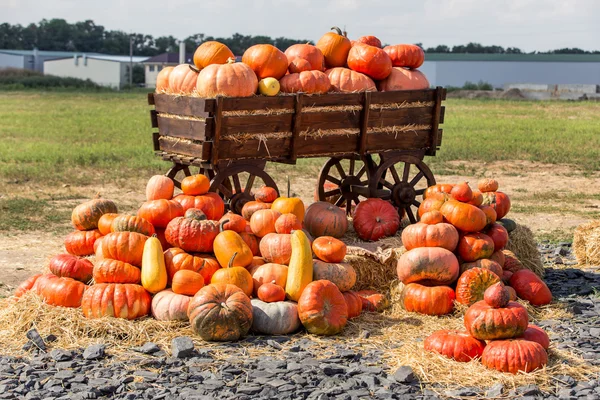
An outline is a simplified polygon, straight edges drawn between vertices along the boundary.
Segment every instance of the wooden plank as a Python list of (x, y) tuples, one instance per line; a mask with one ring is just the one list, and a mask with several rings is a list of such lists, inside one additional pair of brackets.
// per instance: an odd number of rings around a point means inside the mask
[(335, 129), (353, 129), (357, 130), (360, 129), (360, 121), (361, 113), (358, 111), (354, 112), (350, 111), (336, 111), (332, 112), (305, 112), (302, 116), (301, 131), (311, 131)]
[(214, 141), (212, 151), (212, 164), (217, 165), (219, 156), (218, 151), (222, 127), (222, 118), (223, 104), (222, 102), (223, 98), (217, 96), (216, 102), (215, 117), (214, 115), (215, 120), (214, 129)]
[(155, 104), (154, 99), (154, 93), (148, 93), (147, 100), (149, 105), (153, 105)]
[(185, 96), (175, 96), (164, 94), (155, 94), (154, 99), (157, 111), (160, 112), (186, 116), (207, 117), (215, 110), (215, 99), (206, 99), (197, 97)]
[(361, 155), (365, 154), (366, 149), (367, 137), (367, 133), (369, 122), (371, 110), (370, 111), (371, 97), (371, 92), (367, 92), (363, 94), (363, 108), (361, 112), (360, 130), (357, 153)]
[(336, 135), (318, 136), (301, 136), (296, 144), (298, 157), (323, 156), (331, 154), (350, 153), (355, 153), (357, 148), (358, 136), (354, 135), (334, 134)]
[(371, 100), (372, 104), (389, 103), (414, 102), (418, 101), (423, 102), (434, 101), (436, 98), (436, 90), (432, 89), (428, 89), (424, 90), (401, 91), (379, 92), (373, 92)]
[(269, 109), (294, 109), (294, 95), (277, 95), (279, 96), (270, 97), (260, 96), (254, 97), (222, 98), (223, 104), (223, 111), (239, 111), (246, 110)]
[(439, 122), (440, 124), (444, 123), (445, 112), (445, 108), (446, 107), (442, 106), (440, 112), (440, 117)]
[(293, 116), (292, 127), (291, 151), (290, 158), (291, 161), (295, 161), (297, 158), (297, 144), (299, 135), (301, 131), (302, 111), (302, 107), (304, 95), (298, 94), (294, 97), (295, 99), (294, 112)]
[(444, 100), (446, 100), (447, 91), (446, 88), (444, 88), (439, 86), (435, 88), (437, 89), (441, 89), (442, 91), (442, 95), (441, 99)]
[(164, 117), (159, 114), (158, 117), (158, 126), (161, 136), (168, 136), (203, 141), (211, 138), (214, 121), (214, 118), (208, 118), (204, 121), (173, 118)]
[(396, 134), (390, 133), (369, 133), (367, 136), (367, 153), (371, 153), (380, 151), (401, 150), (411, 150), (424, 149), (428, 146), (431, 131), (427, 130), (428, 131), (416, 131), (400, 132)]
[(154, 132), (152, 133), (153, 145), (153, 149), (154, 151), (158, 151), (159, 149), (159, 134), (158, 132)]
[(217, 158), (220, 160), (232, 160), (252, 158), (256, 159), (260, 158), (265, 160), (277, 158), (289, 158), (291, 145), (291, 137), (286, 138), (268, 139), (267, 141), (253, 140), (249, 140), (242, 142), (223, 140), (220, 141), (218, 149), (219, 154)]
[(151, 124), (152, 128), (156, 128), (158, 127), (157, 114), (156, 110), (151, 110), (150, 113), (151, 120)]
[(222, 122), (221, 135), (241, 133), (258, 133), (281, 132), (291, 132), (292, 128), (293, 114), (289, 113), (290, 114), (265, 115), (226, 116), (222, 118)]
[(160, 136), (158, 139), (159, 150), (160, 150), (175, 154), (200, 158), (205, 161), (210, 159), (211, 147), (211, 142), (195, 143), (187, 141), (177, 140), (168, 137)]
[(435, 156), (437, 149), (436, 143), (438, 143), (439, 125), (441, 110), (443, 91), (442, 87), (437, 87), (435, 91), (436, 98), (435, 103), (435, 109), (432, 122), (431, 133), (430, 147), (426, 153), (427, 155), (431, 156)]
[(339, 106), (357, 106), (362, 105), (362, 93), (329, 93), (331, 94), (317, 95), (313, 95), (305, 96), (304, 103), (304, 107), (316, 107)]
[(442, 139), (443, 131), (442, 129), (439, 129), (438, 133), (438, 137), (437, 146), (440, 147), (442, 143)]
[(433, 107), (420, 107), (418, 108), (382, 109), (371, 109), (370, 111), (368, 125), (370, 128), (375, 127), (386, 127), (390, 126), (415, 124), (422, 125), (431, 125), (434, 109)]

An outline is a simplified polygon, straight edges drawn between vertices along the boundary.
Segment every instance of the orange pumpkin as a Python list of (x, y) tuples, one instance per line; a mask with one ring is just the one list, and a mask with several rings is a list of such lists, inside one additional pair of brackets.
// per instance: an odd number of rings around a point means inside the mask
[(219, 227), (216, 221), (204, 220), (199, 220), (191, 218), (177, 217), (168, 223), (165, 232), (166, 239), (172, 246), (177, 247), (190, 252), (205, 252), (209, 253), (213, 251), (213, 244), (219, 232)]
[(167, 274), (168, 284), (171, 284), (173, 277), (178, 270), (189, 270), (197, 272), (203, 276), (205, 285), (209, 284), (214, 273), (221, 268), (217, 260), (212, 256), (204, 254), (190, 254), (179, 248), (174, 247), (164, 251), (165, 263)]
[(454, 305), (455, 293), (453, 289), (447, 286), (435, 286), (431, 287), (422, 285), (415, 283), (409, 283), (404, 289), (402, 295), (403, 307), (410, 312), (415, 312), (428, 315), (444, 315), (452, 312)]
[(153, 175), (149, 180), (146, 186), (146, 199), (147, 201), (163, 199), (170, 200), (173, 196), (174, 188), (174, 184), (173, 180), (166, 176), (162, 175)]
[(313, 70), (301, 71), (297, 73), (293, 73), (286, 75), (280, 79), (281, 92), (286, 93), (298, 93), (300, 92), (310, 94), (323, 94), (328, 92), (332, 86), (328, 76), (324, 72)]
[(180, 217), (184, 215), (184, 209), (178, 202), (171, 200), (160, 199), (158, 200), (154, 200), (143, 203), (137, 214), (149, 222), (155, 227), (166, 228), (170, 221), (177, 217)]
[(184, 178), (181, 182), (181, 188), (182, 192), (186, 195), (190, 195), (194, 196), (199, 195), (203, 195), (209, 191), (210, 183), (209, 179), (205, 175), (199, 174), (195, 174), (197, 175), (188, 176)]
[(275, 223), (275, 227), (276, 233), (281, 234), (290, 234), (294, 230), (302, 229), (302, 223), (300, 222), (295, 214), (287, 213), (288, 214), (283, 214), (277, 219)]
[(83, 231), (76, 231), (72, 232), (65, 237), (64, 244), (66, 251), (70, 254), (77, 256), (85, 256), (94, 254), (94, 244), (96, 240), (102, 236), (98, 230), (94, 229), (95, 230)]
[(458, 253), (463, 260), (467, 262), (472, 262), (481, 259), (488, 258), (494, 253), (494, 242), (490, 237), (482, 233), (470, 233), (461, 236), (458, 245)]
[(374, 81), (366, 75), (348, 68), (338, 67), (324, 71), (329, 78), (331, 85), (331, 91), (336, 92), (343, 92), (352, 93), (368, 91), (378, 91)]
[(378, 89), (381, 91), (417, 90), (428, 89), (431, 85), (423, 73), (418, 70), (411, 70), (399, 67), (393, 67), (389, 75), (384, 79), (378, 82)]
[(82, 296), (89, 287), (79, 281), (66, 277), (58, 277), (52, 274), (46, 274), (37, 278), (31, 289), (41, 297), (45, 303), (55, 306), (78, 308), (82, 303)]
[(361, 43), (379, 48), (383, 47), (381, 42), (377, 37), (373, 36), (360, 36), (356, 41), (356, 42)]
[[(471, 305), (479, 301), (483, 300), (486, 289), (495, 284), (500, 282), (500, 278), (494, 273), (487, 269), (479, 268), (472, 268), (462, 273), (457, 282), (456, 287), (456, 301), (461, 304), (467, 305)], [(487, 338), (479, 338), (483, 340)]]
[(257, 267), (252, 273), (254, 294), (257, 294), (258, 289), (264, 284), (270, 282), (280, 286), (284, 288), (286, 284), (288, 273), (288, 267), (285, 265), (273, 263), (267, 263)]
[(105, 258), (107, 259), (98, 260), (93, 269), (94, 284), (103, 283), (128, 283), (139, 284), (141, 281), (141, 270), (138, 268), (128, 263), (117, 260)]
[(155, 92), (158, 93), (163, 93), (168, 91), (169, 89), (169, 76), (172, 71), (173, 71), (174, 67), (170, 66), (166, 67), (165, 67), (158, 73), (156, 83), (156, 88)]
[(389, 55), (394, 67), (405, 67), (414, 69), (419, 67), (423, 64), (425, 55), (423, 49), (418, 46), (410, 44), (397, 44), (399, 45), (386, 46), (383, 50)]
[(459, 236), (458, 232), (454, 226), (446, 223), (438, 223), (434, 225), (430, 225), (420, 222), (407, 226), (402, 232), (402, 243), (407, 250), (411, 250), (418, 247), (441, 247), (454, 252), (459, 241)]
[(309, 44), (295, 44), (286, 49), (285, 54), (290, 64), (299, 59), (304, 60), (308, 62), (310, 66), (310, 70), (324, 71), (324, 58), (323, 54), (319, 48)]
[(169, 75), (169, 92), (173, 94), (185, 95), (189, 95), (195, 90), (198, 77), (198, 70), (193, 68), (190, 64), (180, 64), (173, 69)]
[(308, 284), (303, 291), (298, 301), (298, 312), (300, 320), (309, 333), (320, 335), (334, 335), (342, 331), (347, 322), (348, 316), (348, 310), (345, 298), (336, 285), (329, 281), (325, 280), (317, 280)]
[(332, 28), (336, 32), (329, 32), (322, 36), (316, 44), (316, 46), (322, 53), (324, 57), (326, 67), (330, 68), (335, 67), (340, 67), (345, 65), (347, 60), (348, 54), (352, 46), (350, 41), (347, 37), (343, 35), (341, 30), (337, 26)]
[(397, 263), (397, 275), (399, 280), (406, 284), (415, 282), (426, 285), (450, 285), (457, 279), (459, 271), (459, 265), (456, 256), (448, 250), (440, 247), (422, 247), (415, 248), (401, 255)]
[(108, 213), (118, 213), (117, 207), (113, 201), (105, 199), (97, 198), (86, 202), (79, 205), (74, 208), (71, 216), (71, 220), (74, 228), (81, 231), (96, 229), (98, 226), (98, 222), (102, 215)]
[(84, 316), (88, 318), (114, 317), (118, 318), (135, 319), (145, 316), (151, 311), (151, 296), (141, 285), (131, 284), (100, 283), (89, 287), (84, 294), (81, 305)]
[(457, 228), (465, 232), (479, 232), (486, 226), (487, 222), (485, 214), (482, 210), (472, 205), (453, 200), (449, 200), (443, 204), (440, 210), (446, 220)]
[(239, 234), (243, 241), (247, 244), (251, 251), (254, 257), (259, 256), (260, 256), (260, 251), (259, 244), (260, 240), (253, 233), (249, 232), (242, 232)]
[(255, 73), (259, 80), (269, 77), (272, 77), (279, 80), (286, 74), (289, 62), (285, 54), (274, 46), (269, 44), (258, 44), (250, 47), (245, 51), (242, 57), (242, 62), (248, 65)]
[(231, 58), (235, 57), (232, 51), (224, 44), (214, 41), (208, 41), (201, 44), (196, 50), (193, 57), (194, 63), (198, 69), (202, 69), (212, 64), (224, 64)]
[(515, 272), (510, 279), (510, 284), (515, 290), (519, 298), (529, 301), (533, 306), (540, 306), (548, 304), (552, 301), (552, 294), (545, 282), (541, 279), (533, 272), (527, 269), (523, 269)]
[(253, 279), (249, 272), (243, 267), (234, 267), (233, 262), (237, 254), (235, 252), (226, 268), (221, 268), (214, 273), (211, 279), (211, 284), (229, 284), (234, 285), (241, 289), (247, 296), (251, 296), (253, 292)]
[(420, 222), (424, 224), (433, 225), (438, 224), (443, 222), (443, 216), (440, 212), (436, 210), (432, 210), (424, 213), (423, 214), (420, 218)]
[(275, 223), (277, 219), (281, 216), (281, 213), (275, 210), (269, 209), (263, 209), (257, 211), (253, 213), (250, 219), (250, 226), (253, 232), (257, 237), (261, 238), (265, 236), (270, 233), (275, 233)]
[(497, 214), (493, 207), (489, 205), (480, 205), (479, 207), (484, 213), (486, 217), (486, 225), (494, 224), (496, 222), (497, 218)]
[(268, 186), (263, 186), (257, 190), (254, 194), (255, 201), (259, 201), (265, 203), (271, 203), (275, 200), (276, 200), (279, 195), (276, 189), (273, 188)]
[(249, 222), (253, 214), (257, 211), (262, 210), (266, 210), (271, 208), (271, 203), (265, 203), (258, 201), (248, 201), (242, 208), (241, 213), (244, 218)]
[(190, 270), (178, 270), (173, 276), (171, 286), (173, 292), (177, 294), (192, 296), (196, 294), (204, 285), (204, 277), (200, 273)]
[(392, 70), (392, 63), (388, 54), (380, 48), (360, 43), (353, 46), (349, 52), (347, 61), (349, 68), (355, 71), (363, 73), (375, 80), (381, 80), (387, 78), (390, 74)]
[(357, 317), (362, 313), (362, 309), (363, 303), (362, 299), (357, 292), (353, 291), (347, 291), (342, 293), (346, 302), (348, 310), (348, 319), (351, 319)]
[(538, 343), (524, 339), (512, 339), (508, 340), (495, 340), (490, 342), (483, 351), (481, 361), (484, 366), (503, 372), (507, 372), (515, 374), (522, 372), (528, 373), (544, 366), (548, 361), (548, 357), (547, 353), (542, 346)]
[(290, 262), (292, 250), (291, 245), (291, 234), (285, 234), (269, 233), (262, 238), (259, 245), (261, 255), (266, 261), (281, 264), (287, 264)]
[(319, 259), (328, 263), (338, 263), (342, 262), (346, 255), (347, 247), (345, 243), (340, 240), (330, 236), (322, 236), (315, 239), (312, 244), (312, 250)]
[(210, 220), (218, 221), (224, 214), (225, 210), (225, 205), (223, 199), (216, 193), (212, 192), (208, 192), (208, 193), (194, 197), (194, 208), (200, 209), (201, 211), (205, 213), (206, 217)]
[(98, 249), (98, 253), (104, 258), (117, 260), (125, 262), (137, 267), (141, 267), (142, 258), (144, 245), (148, 237), (136, 232), (114, 232), (103, 237), (101, 245)]
[(155, 234), (155, 229), (153, 225), (143, 218), (138, 216), (132, 215), (127, 215), (123, 214), (116, 217), (113, 221), (111, 225), (111, 232), (128, 231), (137, 232), (143, 234), (147, 236), (151, 236)]
[(227, 64), (212, 64), (202, 70), (198, 76), (196, 88), (199, 96), (207, 98), (213, 98), (217, 96), (240, 97), (249, 97), (256, 93), (258, 86), (258, 80), (256, 75), (252, 69), (244, 63), (235, 63), (232, 58)]
[(273, 283), (266, 283), (261, 285), (257, 292), (257, 297), (261, 300), (268, 303), (281, 301), (285, 301), (285, 290), (280, 286)]
[(485, 341), (473, 338), (467, 333), (454, 330), (442, 330), (435, 332), (424, 340), (424, 349), (428, 351), (434, 352), (459, 362), (468, 362), (481, 356), (486, 345)]
[(490, 178), (482, 178), (478, 183), (478, 188), (482, 193), (485, 192), (495, 192), (499, 189), (499, 184), (497, 180)]
[(310, 62), (304, 59), (300, 58), (297, 58), (292, 61), (289, 64), (288, 68), (288, 72), (291, 74), (298, 73), (306, 71), (311, 71), (312, 69)]
[(98, 229), (100, 233), (104, 236), (111, 232), (111, 228), (112, 222), (116, 217), (120, 215), (121, 214), (113, 213), (106, 213), (108, 214), (103, 214), (98, 221)]
[(219, 225), (222, 225), (222, 230), (230, 230), (239, 233), (245, 232), (247, 224), (247, 221), (241, 216), (230, 211), (222, 216), (219, 221)]

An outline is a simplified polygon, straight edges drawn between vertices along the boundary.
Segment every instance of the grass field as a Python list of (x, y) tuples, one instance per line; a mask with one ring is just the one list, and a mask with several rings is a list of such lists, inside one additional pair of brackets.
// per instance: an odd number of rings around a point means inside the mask
[[(149, 115), (145, 95), (140, 93), (56, 93), (0, 92), (0, 178), (0, 230), (35, 230), (43, 225), (54, 226), (69, 211), (53, 209), (53, 202), (78, 198), (82, 193), (57, 190), (62, 187), (81, 187), (110, 184), (131, 190), (140, 190), (131, 183), (158, 173), (164, 173), (169, 166), (153, 156)], [(491, 163), (501, 168), (506, 161), (505, 176), (527, 174), (527, 166), (515, 167), (511, 162), (516, 160), (560, 165), (564, 174), (594, 175), (600, 168), (600, 108), (597, 103), (575, 102), (516, 102), (497, 100), (448, 100), (442, 147), (437, 156), (425, 160), (437, 175), (483, 176)], [(515, 210), (525, 213), (569, 211), (568, 202), (600, 200), (600, 195), (583, 190), (544, 193), (523, 189), (512, 194), (515, 201)], [(315, 177), (324, 160), (307, 158), (294, 167), (285, 165), (272, 167), (276, 174), (289, 175), (292, 181), (296, 177)], [(584, 210), (575, 212), (594, 218), (598, 210)]]

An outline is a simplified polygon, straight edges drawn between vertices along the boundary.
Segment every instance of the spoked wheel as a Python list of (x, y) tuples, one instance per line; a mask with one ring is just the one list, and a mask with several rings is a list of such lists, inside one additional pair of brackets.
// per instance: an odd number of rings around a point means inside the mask
[(380, 164), (370, 181), (369, 188), (371, 192), (371, 197), (376, 197), (391, 201), (394, 206), (398, 208), (401, 215), (405, 211), (411, 223), (417, 222), (417, 210), (421, 203), (418, 198), (423, 195), (426, 188), (435, 184), (435, 179), (431, 171), (423, 161), (417, 157), (406, 155), (399, 155), (387, 158)]
[(335, 157), (330, 159), (325, 163), (320, 172), (317, 187), (318, 199), (321, 201), (326, 201), (346, 209), (347, 214), (351, 213), (353, 206), (355, 206), (361, 201), (369, 197), (369, 182), (376, 165), (370, 154), (362, 157), (358, 156), (339, 158)]
[(210, 191), (218, 193), (223, 199), (226, 205), (226, 208), (236, 213), (241, 214), (242, 207), (249, 201), (254, 200), (253, 191), (265, 185), (274, 188), (279, 193), (276, 183), (261, 167), (253, 165), (236, 165), (222, 169), (216, 174), (211, 182)]
[(190, 176), (194, 174), (199, 174), (207, 176), (210, 181), (215, 175), (215, 171), (211, 169), (189, 165), (174, 163), (172, 167), (169, 169), (165, 175), (173, 180), (174, 183), (177, 188), (181, 189), (181, 182), (185, 177)]

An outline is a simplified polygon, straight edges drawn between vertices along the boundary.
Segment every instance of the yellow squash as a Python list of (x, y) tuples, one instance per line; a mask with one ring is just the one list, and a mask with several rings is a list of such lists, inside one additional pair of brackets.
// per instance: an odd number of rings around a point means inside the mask
[(313, 280), (313, 264), (311, 246), (306, 234), (301, 230), (297, 230), (292, 234), (291, 241), (291, 245), (292, 249), (290, 262), (289, 263), (287, 279), (285, 289), (287, 298), (294, 301), (298, 301), (304, 289)]
[(143, 287), (149, 292), (155, 294), (165, 289), (167, 285), (167, 274), (162, 246), (156, 235), (154, 235), (147, 239), (144, 246), (143, 252), (141, 274), (141, 282)]

